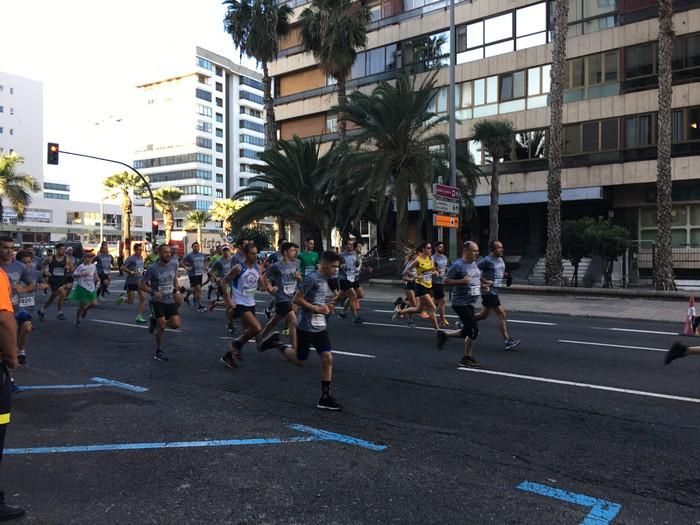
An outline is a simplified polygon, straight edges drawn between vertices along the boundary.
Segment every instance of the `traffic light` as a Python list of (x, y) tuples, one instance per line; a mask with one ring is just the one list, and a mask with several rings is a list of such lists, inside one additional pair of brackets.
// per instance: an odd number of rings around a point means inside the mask
[(59, 144), (55, 143), (48, 143), (47, 152), (47, 163), (51, 165), (58, 165), (59, 161)]

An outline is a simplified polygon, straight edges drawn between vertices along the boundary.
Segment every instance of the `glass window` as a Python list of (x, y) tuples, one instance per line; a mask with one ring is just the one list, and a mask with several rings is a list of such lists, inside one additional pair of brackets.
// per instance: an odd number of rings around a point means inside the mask
[(625, 78), (628, 79), (652, 75), (654, 72), (654, 43), (650, 43), (632, 47), (625, 49)]
[(643, 115), (639, 117), (639, 146), (645, 146), (653, 144), (652, 130), (652, 115)]
[(615, 11), (617, 9), (616, 0), (582, 0), (583, 8), (584, 9), (583, 16), (584, 18), (588, 18)]
[(467, 26), (461, 26), (456, 28), (456, 39), (457, 37), (456, 45), (456, 49), (458, 53), (467, 49)]
[(628, 148), (632, 148), (638, 146), (638, 130), (639, 126), (637, 117), (630, 117), (625, 119), (625, 146)]
[(641, 208), (641, 227), (652, 227), (656, 226), (656, 209), (652, 207), (650, 208)]
[(618, 119), (610, 119), (602, 121), (601, 126), (601, 151), (614, 150), (618, 150), (619, 124)]
[(479, 22), (467, 25), (467, 49), (469, 49), (480, 46), (484, 45), (484, 39), (483, 22), (479, 20)]
[(684, 115), (682, 110), (676, 110), (672, 112), (672, 143), (679, 143), (684, 142)]
[(541, 83), (540, 81), (541, 69), (542, 68), (538, 67), (528, 69), (528, 79), (527, 92), (528, 96), (532, 96), (537, 95), (541, 93)]
[(584, 85), (585, 77), (585, 63), (583, 58), (571, 60), (571, 82), (570, 87), (573, 88), (580, 87)]
[(526, 160), (530, 158), (530, 136), (528, 132), (517, 132), (515, 135), (514, 160)]
[(397, 45), (392, 44), (385, 47), (386, 61), (386, 70), (392, 70), (396, 68), (396, 61)]
[(370, 16), (370, 21), (372, 22), (377, 21), (381, 19), (381, 4), (377, 3), (378, 4), (369, 5), (368, 8)]
[(591, 152), (598, 151), (599, 145), (599, 125), (597, 121), (593, 122), (582, 123), (582, 152)]
[(604, 54), (604, 65), (605, 71), (604, 80), (605, 82), (618, 81), (618, 70), (619, 64), (618, 51), (616, 50)]
[(474, 81), (474, 105), (477, 106), (485, 104), (485, 79), (478, 79)]
[(498, 76), (493, 76), (486, 79), (486, 104), (498, 103)]
[(551, 65), (546, 65), (542, 67), (542, 93), (549, 93), (551, 84)]
[(384, 72), (386, 63), (385, 51), (383, 47), (381, 48), (373, 49), (367, 52), (367, 76), (379, 73)]
[(603, 66), (602, 55), (599, 54), (595, 55), (589, 56), (587, 60), (588, 64), (588, 84), (590, 85), (599, 84), (603, 82)]
[(472, 106), (472, 82), (465, 82), (456, 86), (456, 108), (468, 108)]
[(687, 118), (688, 124), (686, 130), (686, 141), (696, 141), (700, 140), (700, 108), (692, 108), (687, 110), (688, 120)]
[(502, 75), (500, 78), (500, 101), (504, 101), (521, 98), (525, 96), (525, 71), (519, 71), (510, 74)]
[(534, 33), (546, 31), (546, 2), (541, 3), (518, 9), (516, 12), (516, 36), (519, 37), (532, 34)]
[(484, 21), (485, 27), (485, 42), (486, 44), (503, 40), (513, 37), (513, 13), (511, 12), (505, 14), (487, 19)]
[(508, 74), (506, 75), (502, 75), (500, 79), (500, 100), (502, 101), (509, 100), (513, 99), (513, 74)]
[(547, 43), (546, 32), (541, 32), (536, 34), (523, 37), (516, 39), (516, 48), (519, 50), (546, 44)]
[(686, 37), (686, 67), (690, 68), (700, 66), (700, 33), (695, 35)]
[(351, 72), (351, 78), (355, 79), (360, 78), (366, 76), (365, 72), (366, 54), (368, 53), (363, 52), (357, 54), (356, 60), (352, 67)]
[(690, 224), (694, 226), (700, 226), (700, 205), (694, 204), (696, 205), (690, 205)]
[(489, 57), (507, 53), (514, 51), (512, 39), (507, 41), (485, 47), (484, 52), (485, 57)]
[(573, 125), (569, 125), (564, 127), (564, 138), (565, 142), (564, 147), (564, 154), (575, 154), (580, 153), (581, 149), (580, 127), (577, 123)]

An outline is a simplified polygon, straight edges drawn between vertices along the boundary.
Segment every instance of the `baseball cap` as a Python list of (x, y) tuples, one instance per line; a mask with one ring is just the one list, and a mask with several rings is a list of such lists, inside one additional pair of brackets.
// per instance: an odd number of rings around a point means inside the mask
[(225, 250), (229, 250), (231, 249), (229, 245), (226, 244), (220, 247), (222, 248), (220, 249)]

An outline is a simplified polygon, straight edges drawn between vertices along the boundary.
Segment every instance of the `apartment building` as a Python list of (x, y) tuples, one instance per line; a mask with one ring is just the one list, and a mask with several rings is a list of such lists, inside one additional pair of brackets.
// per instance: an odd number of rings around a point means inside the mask
[(262, 83), (260, 74), (234, 63), (230, 59), (198, 47), (192, 58), (192, 68), (181, 75), (157, 80), (139, 85), (140, 97), (136, 130), (139, 145), (135, 154), (134, 166), (149, 178), (153, 188), (177, 187), (184, 192), (176, 216), (176, 229), (182, 228), (186, 215), (193, 210), (208, 211), (216, 199), (229, 198), (242, 188), (246, 187), (261, 163), (257, 156), (265, 147)]
[[(600, 214), (628, 227), (634, 239), (651, 242), (655, 236), (656, 118), (658, 90), (656, 73), (658, 26), (656, 0), (570, 0), (564, 116), (565, 140), (562, 175), (564, 219)], [(508, 119), (517, 131), (500, 177), (500, 230), (510, 253), (537, 255), (544, 252), (546, 216), (547, 141), (550, 116), (547, 104), (550, 80), (552, 5), (542, 0), (477, 0), (456, 2), (456, 107), (458, 148), (468, 148), (480, 165), (489, 162), (479, 144), (471, 140), (474, 124), (482, 119)], [(347, 88), (369, 90), (379, 81), (392, 78), (398, 68), (406, 68), (418, 76), (438, 67), (439, 94), (434, 108), (446, 113), (450, 53), (449, 2), (424, 0), (386, 0), (366, 2), (372, 12), (367, 48), (360, 52)], [(700, 3), (696, 0), (675, 0), (674, 24), (676, 35), (673, 64), (673, 106), (674, 247), (700, 246), (700, 174), (696, 168), (700, 153)], [(277, 119), (281, 138), (320, 136), (326, 141), (334, 138), (335, 118), (330, 109), (336, 102), (334, 87), (318, 67), (311, 54), (302, 52), (298, 22), (287, 39), (282, 40), (280, 58), (270, 67), (275, 79)], [(484, 179), (476, 195), (477, 217), (471, 224), (473, 237), (483, 240), (487, 236), (489, 187)], [(296, 1), (294, 21), (305, 6)], [(434, 232), (411, 232), (414, 239)]]

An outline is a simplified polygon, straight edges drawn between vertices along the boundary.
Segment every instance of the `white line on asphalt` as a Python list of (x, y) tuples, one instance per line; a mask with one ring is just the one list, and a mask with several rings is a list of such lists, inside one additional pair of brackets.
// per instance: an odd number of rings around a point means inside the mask
[(558, 340), (558, 342), (562, 343), (595, 346), (616, 348), (631, 349), (653, 351), (664, 352), (668, 349), (649, 347), (636, 346), (624, 345), (619, 345), (606, 343), (588, 342), (584, 341), (566, 340)]
[[(97, 319), (88, 319), (89, 321), (106, 324), (136, 328), (147, 329), (148, 326), (113, 321)], [(172, 332), (176, 332), (180, 333), (181, 331), (180, 329), (174, 330), (166, 327), (166, 331)]]
[[(527, 324), (549, 326), (556, 326), (558, 323), (546, 322), (542, 322), (522, 320), (508, 319), (508, 323), (514, 323)], [(376, 309), (372, 312), (381, 313), (389, 313), (393, 314), (393, 310), (380, 310)], [(451, 318), (458, 318), (458, 316), (448, 314), (444, 317)]]
[(636, 329), (617, 328), (597, 327), (592, 327), (592, 329), (601, 330), (616, 331), (620, 332), (641, 333), (649, 334), (666, 335), (677, 336), (680, 334), (676, 332), (657, 331)]
[(508, 377), (533, 381), (550, 383), (576, 387), (607, 391), (643, 396), (696, 403), (700, 403), (700, 399), (659, 393), (635, 390), (576, 382), (541, 377), (478, 369), (459, 367), (458, 370), (469, 372), (480, 373)]
[(434, 331), (434, 329), (429, 327), (425, 327), (401, 325), (384, 323), (368, 322), (362, 322), (363, 325), (388, 327), (399, 328), (414, 330), (427, 330)]
[(332, 353), (335, 354), (350, 356), (355, 357), (371, 358), (373, 359), (377, 357), (374, 355), (365, 354), (348, 352), (333, 350)]

